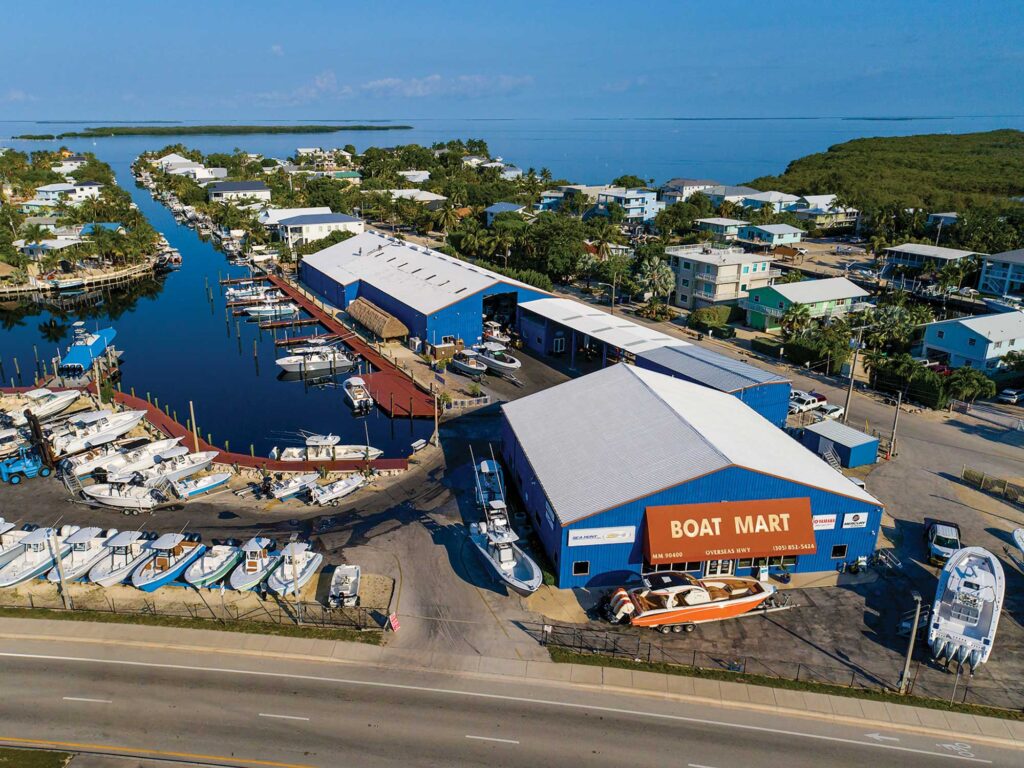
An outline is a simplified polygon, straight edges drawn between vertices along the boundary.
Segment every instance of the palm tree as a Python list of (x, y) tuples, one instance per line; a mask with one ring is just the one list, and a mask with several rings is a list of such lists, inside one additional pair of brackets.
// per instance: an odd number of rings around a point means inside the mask
[(813, 321), (811, 315), (809, 306), (805, 304), (792, 304), (784, 313), (780, 319), (780, 326), (784, 339), (788, 340), (804, 334), (810, 327)]
[(903, 381), (903, 395), (905, 400), (912, 384), (921, 378), (928, 370), (909, 353), (904, 352), (890, 359), (887, 368), (894, 376)]
[(622, 243), (622, 237), (619, 228), (606, 219), (603, 218), (593, 223), (590, 233), (591, 240), (596, 250), (597, 257), (601, 260), (607, 260), (612, 251), (611, 246)]
[(460, 219), (457, 208), (450, 202), (433, 212), (432, 218), (432, 222), (441, 231), (443, 238), (443, 242), (447, 243), (449, 231), (457, 225)]
[(512, 247), (515, 245), (517, 238), (514, 230), (507, 226), (501, 226), (500, 224), (495, 226), (491, 237), (495, 252), (502, 252), (504, 261), (504, 266), (507, 271)]
[(973, 403), (976, 399), (993, 397), (996, 393), (996, 383), (979, 370), (969, 367), (961, 367), (954, 371), (947, 380), (947, 392), (957, 399)]
[(804, 277), (803, 273), (796, 269), (792, 269), (785, 272), (782, 277), (776, 280), (777, 283), (784, 284), (788, 284), (803, 281)]
[(638, 273), (638, 280), (644, 288), (656, 297), (665, 296), (666, 302), (675, 285), (675, 275), (669, 266), (657, 255), (646, 256), (641, 264)]

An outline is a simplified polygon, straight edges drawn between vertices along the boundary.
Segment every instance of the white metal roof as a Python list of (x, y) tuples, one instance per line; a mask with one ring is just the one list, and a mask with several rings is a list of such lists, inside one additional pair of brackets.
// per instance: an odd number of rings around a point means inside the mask
[(27, 546), (48, 542), (55, 533), (55, 529), (51, 527), (41, 527), (29, 533), (22, 539), (22, 543)]
[(827, 279), (807, 280), (793, 283), (772, 285), (772, 289), (793, 303), (804, 304), (843, 299), (866, 297), (869, 293), (844, 277), (826, 278)]
[(958, 260), (972, 255), (976, 252), (925, 244), (911, 243), (906, 243), (898, 246), (893, 246), (885, 249), (886, 252), (900, 253), (921, 256), (926, 258), (944, 260)]
[(410, 188), (408, 189), (394, 189), (384, 190), (385, 193), (395, 198), (406, 199), (422, 203), (439, 201), (448, 199), (445, 196), (416, 188)]
[(501, 406), (554, 511), (563, 526), (731, 466), (736, 466), (876, 505), (881, 503), (732, 395), (630, 365), (616, 365)]
[(747, 221), (721, 217), (710, 217), (708, 218), (695, 219), (696, 223), (702, 223), (723, 226), (742, 226), (749, 223)]
[(36, 188), (36, 192), (69, 192), (75, 190), (75, 185), (64, 182), (54, 183), (41, 186)]
[(92, 539), (98, 536), (102, 533), (102, 528), (98, 527), (85, 527), (79, 529), (66, 538), (65, 543), (74, 545), (87, 542)]
[(254, 537), (244, 543), (241, 548), (243, 552), (258, 552), (267, 548), (270, 544), (270, 539), (266, 537)]
[(788, 224), (776, 224), (754, 225), (750, 224), (747, 228), (756, 229), (771, 234), (777, 235), (792, 234), (803, 234), (803, 230)]
[(633, 322), (624, 317), (610, 314), (569, 299), (552, 297), (523, 302), (520, 307), (598, 340), (634, 354), (669, 345), (687, 345), (684, 341)]
[(747, 195), (744, 200), (754, 200), (760, 202), (772, 203), (785, 202), (794, 202), (798, 200), (798, 196), (778, 191), (766, 191), (758, 193)]
[(281, 551), (283, 555), (288, 556), (296, 557), (300, 556), (310, 549), (308, 542), (297, 541), (288, 543)]
[(826, 419), (806, 426), (805, 430), (819, 435), (847, 447), (854, 447), (873, 442), (877, 443), (879, 439), (831, 419)]
[(371, 232), (365, 232), (304, 258), (304, 262), (339, 283), (348, 285), (356, 281), (364, 281), (406, 305), (425, 314), (431, 314), (462, 299), (500, 284), (504, 284), (542, 293), (539, 289), (428, 248)]
[(939, 322), (931, 325), (945, 325), (957, 323), (962, 325), (975, 333), (992, 342), (1024, 338), (1024, 311), (1009, 311), (971, 317), (958, 318)]
[(318, 207), (292, 208), (267, 208), (261, 211), (258, 217), (259, 223), (266, 225), (276, 226), (281, 220), (299, 216), (318, 214), (328, 214), (332, 213), (331, 209), (325, 205)]

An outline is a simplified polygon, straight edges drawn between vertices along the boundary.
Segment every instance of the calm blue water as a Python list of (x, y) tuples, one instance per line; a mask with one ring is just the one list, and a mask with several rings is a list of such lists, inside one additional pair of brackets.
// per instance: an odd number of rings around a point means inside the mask
[[(25, 143), (4, 138), (21, 133), (56, 133), (104, 123), (33, 123), (0, 121), (0, 144), (28, 150), (66, 145), (81, 151), (92, 151), (110, 164), (150, 221), (183, 254), (184, 268), (166, 278), (162, 287), (130, 301), (110, 302), (90, 324), (113, 324), (118, 330), (117, 346), (126, 351), (123, 387), (155, 396), (185, 420), (190, 398), (196, 404), (198, 425), (219, 444), (229, 439), (232, 450), (246, 451), (250, 443), (263, 455), (273, 446), (294, 443), (297, 429), (342, 434), (345, 442), (362, 442), (365, 423), (372, 443), (391, 456), (406, 455), (411, 442), (431, 433), (430, 421), (390, 420), (378, 413), (356, 421), (345, 407), (340, 389), (306, 390), (301, 383), (278, 382), (273, 341), (250, 324), (242, 323), (241, 340), (225, 324), (224, 301), (217, 289), (217, 277), (231, 272), (222, 254), (200, 240), (192, 230), (177, 225), (167, 210), (134, 184), (128, 166), (139, 153), (175, 142), (174, 137), (132, 137)], [(181, 142), (206, 152), (243, 149), (283, 158), (300, 146), (389, 145), (416, 142), (426, 145), (454, 138), (484, 138), (494, 153), (524, 168), (549, 168), (555, 177), (600, 184), (626, 172), (661, 181), (674, 176), (708, 177), (731, 184), (783, 170), (792, 159), (856, 137), (980, 131), (1007, 127), (1024, 129), (1024, 116), (894, 120), (818, 119), (726, 120), (410, 120), (397, 122), (416, 126), (408, 131), (294, 135), (206, 136), (181, 137)], [(28, 377), (36, 349), (47, 359), (68, 341), (68, 326), (78, 315), (56, 318), (64, 327), (51, 331), (43, 326), (53, 319), (47, 311), (25, 317), (10, 306), (0, 308), (0, 364), (5, 384), (14, 374), (14, 357)], [(207, 282), (214, 290), (213, 307), (206, 297)], [(258, 373), (252, 352), (255, 338), (259, 357)]]

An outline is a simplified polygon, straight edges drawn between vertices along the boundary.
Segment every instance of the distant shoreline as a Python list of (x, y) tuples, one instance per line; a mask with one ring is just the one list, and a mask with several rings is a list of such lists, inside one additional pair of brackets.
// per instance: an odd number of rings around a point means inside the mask
[(91, 127), (80, 131), (66, 132), (58, 134), (22, 134), (11, 138), (18, 140), (56, 140), (70, 138), (95, 138), (117, 136), (168, 136), (191, 135), (246, 135), (269, 134), (304, 134), (333, 133), (347, 131), (369, 131), (412, 130), (411, 125), (353, 124), (351, 125), (292, 125), (286, 126), (264, 125), (183, 125), (111, 126)]

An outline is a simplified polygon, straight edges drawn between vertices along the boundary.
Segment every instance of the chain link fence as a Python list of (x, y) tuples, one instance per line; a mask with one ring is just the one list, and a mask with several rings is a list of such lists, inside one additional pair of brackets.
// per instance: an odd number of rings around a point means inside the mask
[(1018, 505), (1024, 504), (1024, 486), (1009, 481), (966, 466), (962, 467), (961, 480), (968, 484), (985, 492), (990, 493)]

